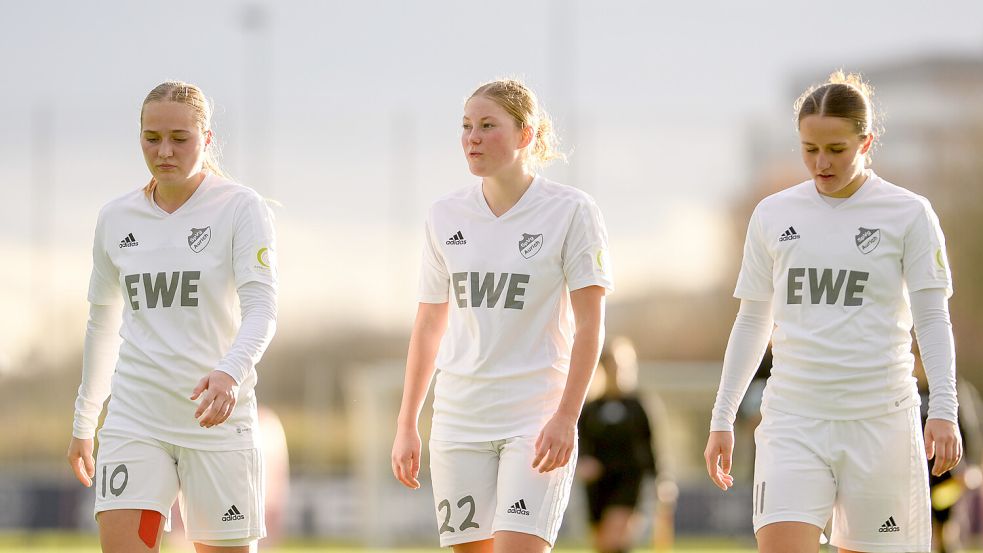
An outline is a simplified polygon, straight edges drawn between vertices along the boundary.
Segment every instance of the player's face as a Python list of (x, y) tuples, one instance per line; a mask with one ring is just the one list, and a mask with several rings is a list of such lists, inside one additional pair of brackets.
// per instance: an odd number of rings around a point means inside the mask
[(141, 138), (141, 144), (147, 166), (158, 183), (162, 185), (184, 185), (201, 172), (204, 159), (204, 149), (211, 139), (211, 130), (204, 133), (196, 125), (192, 108), (180, 102), (162, 101), (148, 103), (143, 107)]
[(869, 149), (873, 139), (873, 135), (861, 136), (856, 133), (853, 122), (845, 118), (819, 115), (808, 115), (800, 121), (799, 128), (802, 150), (802, 157), (806, 167), (812, 176), (820, 193), (835, 197), (848, 197), (860, 187), (864, 180), (864, 157)]
[(484, 177), (493, 176), (521, 165), (524, 148), (530, 143), (526, 135), (530, 132), (519, 128), (514, 118), (493, 100), (480, 96), (474, 96), (465, 105), (462, 127), (461, 143), (471, 171), (474, 175)]

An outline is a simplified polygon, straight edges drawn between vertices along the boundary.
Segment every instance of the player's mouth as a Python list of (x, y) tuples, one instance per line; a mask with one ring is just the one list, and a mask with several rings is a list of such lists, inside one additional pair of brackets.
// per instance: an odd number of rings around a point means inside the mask
[(477, 158), (483, 155), (483, 153), (481, 152), (472, 151), (468, 153), (468, 156), (471, 158)]
[(176, 165), (168, 164), (160, 164), (156, 167), (160, 170), (166, 171), (176, 169), (177, 167)]
[(819, 174), (815, 176), (817, 177), (815, 178), (823, 182), (828, 182), (834, 178), (835, 178), (835, 175)]

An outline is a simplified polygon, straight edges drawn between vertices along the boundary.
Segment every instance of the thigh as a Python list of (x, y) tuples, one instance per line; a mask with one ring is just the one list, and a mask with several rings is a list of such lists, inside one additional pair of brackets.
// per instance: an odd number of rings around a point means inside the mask
[(496, 503), (496, 487), (499, 468), (499, 455), (495, 442), (451, 442), (431, 440), (429, 445), (431, 476), (440, 544), (445, 547), (491, 539)]
[(568, 464), (547, 473), (540, 473), (531, 466), (535, 453), (535, 436), (525, 436), (507, 439), (502, 446), (497, 491), (498, 499), (494, 525), (494, 531), (510, 531), (539, 537), (550, 545), (554, 544), (569, 499), (576, 462), (576, 446)]
[(810, 524), (820, 529), (824, 528), (832, 513), (836, 486), (826, 451), (828, 446), (831, 429), (829, 421), (801, 417), (773, 411), (765, 411), (762, 421), (755, 432), (756, 451), (755, 457), (753, 501), (753, 525), (756, 533), (768, 525), (783, 522), (797, 522)]
[(834, 511), (831, 543), (839, 547), (852, 550), (895, 551), (914, 552), (929, 551), (931, 539), (931, 510), (928, 489), (928, 472), (924, 457), (924, 450), (918, 408), (914, 407), (885, 416), (862, 420), (838, 422), (835, 439), (838, 447), (835, 469), (838, 485), (836, 506)]
[(773, 523), (763, 527), (756, 534), (759, 553), (818, 553), (820, 545), (820, 539), (821, 529), (811, 523), (786, 521)]
[[(150, 510), (160, 513), (169, 526), (170, 509), (177, 496), (179, 487), (176, 463), (171, 447), (156, 440), (111, 433), (99, 432), (99, 449), (96, 461), (96, 479), (94, 487), (96, 492), (95, 511), (101, 526), (108, 524), (117, 524), (117, 517), (102, 518), (99, 514), (106, 511), (123, 510)], [(138, 514), (133, 528), (134, 534), (140, 521)]]
[(160, 538), (163, 531), (162, 516), (159, 512), (151, 510), (119, 509), (100, 512), (98, 518), (101, 550), (106, 553), (130, 553), (149, 552), (158, 553), (160, 546)]
[(180, 503), (188, 540), (198, 543), (215, 546), (246, 545), (265, 536), (262, 456), (258, 449), (223, 451), (210, 451), (178, 448), (178, 471), (182, 493)]

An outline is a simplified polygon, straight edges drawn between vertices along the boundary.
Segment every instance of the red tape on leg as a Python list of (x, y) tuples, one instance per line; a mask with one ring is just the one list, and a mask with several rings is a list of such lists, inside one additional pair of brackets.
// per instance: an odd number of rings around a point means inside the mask
[(138, 536), (149, 549), (153, 549), (156, 544), (163, 518), (162, 514), (156, 511), (150, 510), (142, 510), (138, 531)]

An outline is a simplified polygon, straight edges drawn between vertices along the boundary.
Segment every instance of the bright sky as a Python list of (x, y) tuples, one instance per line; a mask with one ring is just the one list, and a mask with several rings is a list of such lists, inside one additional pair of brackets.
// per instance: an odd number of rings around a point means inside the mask
[(282, 269), (281, 332), (318, 332), (336, 325), (406, 326), (412, 318), (422, 220), (430, 200), (473, 180), (458, 149), (461, 101), (482, 81), (508, 74), (525, 77), (554, 115), (571, 161), (546, 170), (546, 176), (581, 187), (595, 196), (607, 219), (619, 290), (613, 302), (656, 287), (696, 289), (734, 280), (720, 271), (729, 204), (747, 186), (750, 124), (791, 119), (792, 81), (817, 81), (837, 66), (855, 70), (922, 56), (983, 54), (983, 2), (961, 0), (934, 9), (914, 0), (775, 2), (766, 0), (681, 2), (554, 0), (502, 0), (494, 4), (458, 1), (259, 2), (269, 16), (263, 28), (246, 31), (244, 3), (235, 0), (138, 2), (100, 0), (88, 2), (8, 2), (0, 19), (0, 55), (4, 61), (0, 94), (0, 183), (6, 200), (0, 204), (0, 252), (8, 270), (0, 274), (0, 301), (7, 316), (0, 324), (0, 369), (35, 343), (47, 348), (77, 347), (82, 333), (92, 231), (99, 206), (148, 179), (137, 142), (139, 104), (149, 89), (167, 77), (198, 83), (218, 103), (215, 125), (233, 175), (284, 205), (278, 210)]

